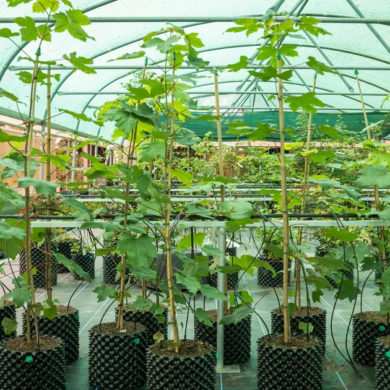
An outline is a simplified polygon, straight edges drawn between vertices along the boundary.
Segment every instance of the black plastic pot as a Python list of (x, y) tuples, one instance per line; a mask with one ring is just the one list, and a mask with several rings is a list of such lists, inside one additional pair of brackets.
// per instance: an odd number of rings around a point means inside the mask
[[(95, 279), (95, 255), (92, 253), (86, 253), (85, 255), (81, 253), (78, 253), (74, 255), (73, 259), (75, 263), (79, 265), (82, 269), (90, 275), (91, 279)], [(73, 276), (75, 280), (82, 280), (84, 279), (75, 273), (73, 273)]]
[[(33, 276), (34, 286), (37, 288), (42, 288), (46, 287), (46, 271), (45, 273), (46, 264), (45, 251), (37, 247), (31, 247), (31, 258), (32, 266), (36, 268), (37, 273)], [(22, 275), (26, 270), (26, 254), (24, 249), (21, 249), (19, 260), (19, 271)], [(55, 286), (57, 283), (57, 271), (58, 263), (56, 262), (54, 257), (52, 257), (52, 267), (51, 265), (52, 273), (52, 286)]]
[[(311, 312), (309, 312), (309, 317), (307, 314), (307, 307), (302, 307), (302, 313), (301, 311), (293, 313), (290, 318), (291, 328), (291, 335), (304, 334), (303, 330), (299, 329), (299, 324), (303, 322), (313, 324), (313, 332), (310, 334), (315, 337), (319, 340), (323, 353), (325, 353), (326, 341), (326, 311), (322, 309), (314, 307), (311, 308)], [(271, 311), (271, 333), (283, 333), (283, 313), (281, 313), (279, 308)], [(312, 311), (315, 310), (315, 313)]]
[[(141, 311), (133, 310), (125, 306), (123, 314), (124, 320), (130, 322), (136, 322), (141, 324), (145, 326), (147, 331), (147, 344), (152, 346), (155, 342), (152, 336), (158, 332), (162, 333), (167, 340), (168, 332), (168, 313), (167, 309), (164, 309), (163, 314), (165, 320), (163, 323), (159, 323), (153, 313), (149, 311)], [(118, 310), (116, 308), (116, 320)]]
[(107, 284), (115, 284), (116, 282), (115, 278), (117, 274), (117, 266), (120, 262), (121, 261), (121, 257), (119, 255), (115, 254), (116, 255), (108, 255), (103, 257), (103, 282)]
[[(167, 356), (161, 352), (160, 343), (149, 347), (147, 354), (147, 389), (152, 390), (214, 390), (216, 383), (216, 355), (213, 347), (208, 344), (208, 352), (197, 356), (190, 356), (186, 357), (176, 356)], [(194, 343), (201, 343), (191, 340), (181, 342)]]
[(386, 390), (390, 389), (390, 337), (381, 337), (376, 340), (375, 359), (375, 382), (377, 390)]
[[(99, 324), (95, 326), (89, 331), (89, 383), (93, 389), (116, 390), (125, 390), (134, 389), (145, 384), (146, 378), (146, 350), (147, 346), (146, 337), (146, 329), (142, 324), (137, 324), (136, 329), (132, 332), (116, 334), (103, 334)], [(117, 324), (113, 323), (114, 328)], [(108, 324), (101, 324), (104, 326)]]
[(353, 316), (353, 331), (352, 336), (353, 358), (358, 363), (372, 367), (375, 366), (375, 347), (376, 339), (380, 337), (390, 335), (390, 326), (387, 325), (385, 316), (377, 318), (376, 320), (372, 320), (366, 317), (375, 312), (364, 312), (362, 313), (358, 313)]
[(1, 309), (0, 310), (0, 341), (1, 341), (7, 338), (16, 336), (16, 332), (14, 332), (10, 335), (5, 335), (4, 330), (1, 324), (4, 318), (12, 319), (16, 319), (16, 309), (14, 305), (12, 304), (7, 304)]
[[(277, 274), (274, 278), (272, 272), (262, 267), (258, 268), (257, 273), (257, 285), (264, 287), (278, 287), (283, 285), (283, 259), (276, 259), (264, 258), (261, 260), (269, 262), (274, 269)], [(288, 276), (290, 282), (290, 270)]]
[(17, 352), (6, 349), (7, 340), (0, 343), (0, 389), (9, 390), (61, 390), (66, 389), (65, 380), (65, 368), (64, 347), (63, 342), (59, 339), (55, 339), (57, 345), (51, 349), (34, 352)]
[[(64, 255), (65, 256), (69, 259), (72, 259), (71, 248), (72, 250), (73, 242), (71, 241), (61, 241), (55, 243), (56, 249), (57, 252)], [(70, 271), (64, 265), (60, 264), (58, 264), (58, 273), (67, 273)]]
[[(235, 289), (237, 285), (239, 276), (238, 272), (234, 272), (236, 273), (228, 274), (227, 275), (227, 285), (228, 289)], [(211, 273), (213, 274), (209, 274), (208, 281), (209, 284), (214, 287), (217, 288), (217, 273)]]
[[(251, 316), (248, 316), (236, 324), (224, 325), (224, 364), (227, 365), (244, 363), (250, 360), (251, 344)], [(195, 340), (206, 342), (216, 348), (217, 344), (217, 321), (212, 319), (212, 326), (210, 327), (199, 321), (194, 316), (194, 328)], [(211, 310), (208, 312), (215, 312), (215, 310)]]
[[(257, 341), (258, 351), (257, 380), (257, 389), (260, 390), (322, 390), (322, 367), (323, 355), (321, 346), (316, 338), (314, 345), (304, 348), (283, 348), (281, 342), (268, 344), (268, 336), (264, 336)], [(306, 339), (305, 335), (295, 337), (301, 337)], [(270, 336), (275, 338), (275, 335)]]
[[(79, 355), (79, 330), (80, 328), (79, 311), (73, 307), (69, 307), (70, 310), (66, 313), (57, 316), (52, 320), (42, 317), (38, 317), (38, 323), (40, 334), (61, 338), (64, 342), (65, 358), (66, 362), (70, 363), (78, 359)], [(25, 313), (23, 319), (23, 332), (26, 333), (25, 320)], [(65, 306), (61, 306), (62, 308), (66, 308)]]

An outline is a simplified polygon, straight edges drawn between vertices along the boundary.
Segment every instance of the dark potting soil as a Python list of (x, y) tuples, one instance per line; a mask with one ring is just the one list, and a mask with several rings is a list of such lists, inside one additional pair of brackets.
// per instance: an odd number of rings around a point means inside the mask
[(387, 316), (385, 315), (380, 315), (378, 311), (365, 311), (367, 312), (357, 313), (355, 316), (370, 322), (386, 323), (387, 321)]
[(34, 352), (54, 349), (61, 344), (61, 340), (46, 336), (41, 336), (39, 342), (39, 349), (34, 336), (32, 338), (32, 345), (27, 345), (27, 339), (23, 336), (18, 337), (12, 338), (6, 342), (5, 347), (8, 350), (18, 352)]
[(140, 333), (146, 330), (145, 326), (139, 323), (128, 322), (124, 321), (124, 329), (126, 329), (126, 332), (122, 330), (122, 331), (118, 330), (116, 322), (104, 323), (97, 325), (92, 328), (92, 332), (98, 334), (118, 336), (125, 336)]
[(175, 358), (175, 357), (179, 358), (198, 357), (206, 354), (212, 351), (212, 347), (203, 343), (203, 342), (192, 340), (184, 340), (180, 342), (180, 348), (177, 354), (172, 347), (172, 340), (168, 341), (164, 341), (156, 344), (150, 347), (150, 351), (156, 355), (166, 357)]
[(69, 306), (70, 307), (63, 305), (59, 305), (57, 306), (56, 307), (56, 314), (55, 312), (56, 317), (58, 317), (69, 314), (74, 313), (78, 310), (73, 307)]
[(283, 334), (273, 334), (268, 337), (264, 337), (264, 342), (274, 348), (279, 348), (295, 350), (299, 349), (303, 349), (311, 347), (318, 343), (317, 339), (311, 336), (310, 336), (308, 341), (307, 335), (303, 334), (297, 335), (292, 335), (290, 343), (285, 343)]
[[(308, 311), (307, 306), (303, 306), (299, 308), (296, 308), (294, 311), (290, 316), (291, 317), (303, 317), (307, 316)], [(324, 310), (318, 307), (310, 307), (309, 310), (309, 316), (319, 315), (323, 313), (325, 311)], [(280, 314), (282, 309), (278, 308), (274, 310), (276, 314)]]
[(390, 347), (390, 336), (385, 336), (387, 337), (381, 337), (380, 339), (381, 343), (385, 345), (386, 347)]

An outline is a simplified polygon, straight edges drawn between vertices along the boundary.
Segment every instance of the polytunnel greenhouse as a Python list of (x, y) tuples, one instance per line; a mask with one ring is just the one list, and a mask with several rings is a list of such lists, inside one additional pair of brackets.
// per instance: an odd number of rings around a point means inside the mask
[(0, 0), (0, 390), (171, 390), (320, 390), (390, 390), (390, 121), (390, 1), (380, 0), (267, 0), (225, 1), (151, 0)]

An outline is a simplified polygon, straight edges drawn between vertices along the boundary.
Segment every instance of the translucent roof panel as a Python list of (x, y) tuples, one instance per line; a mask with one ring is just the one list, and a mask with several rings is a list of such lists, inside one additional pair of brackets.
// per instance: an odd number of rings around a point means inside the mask
[[(42, 47), (42, 60), (57, 60), (74, 51), (83, 56), (94, 59), (96, 74), (88, 75), (78, 71), (74, 72), (69, 68), (61, 69), (55, 68), (51, 71), (60, 75), (60, 81), (53, 81), (52, 112), (54, 124), (60, 129), (107, 137), (113, 132), (113, 124), (107, 123), (102, 129), (92, 123), (81, 123), (69, 116), (61, 113), (59, 109), (66, 109), (92, 116), (98, 106), (112, 100), (125, 91), (124, 86), (144, 63), (144, 58), (127, 61), (109, 61), (127, 53), (137, 51), (141, 46), (143, 36), (164, 27), (168, 21), (182, 27), (188, 32), (197, 32), (205, 45), (200, 50), (200, 56), (210, 62), (210, 67), (222, 67), (235, 62), (243, 55), (249, 58), (253, 67), (260, 64), (255, 59), (257, 48), (264, 44), (261, 31), (248, 37), (243, 33), (226, 33), (227, 29), (240, 17), (260, 17), (268, 12), (284, 12), (296, 16), (308, 15), (316, 16), (325, 23), (323, 27), (331, 34), (314, 38), (307, 36), (302, 39), (290, 38), (285, 42), (299, 45), (299, 57), (289, 60), (287, 65), (294, 68), (293, 77), (284, 84), (284, 93), (293, 95), (311, 91), (314, 76), (313, 71), (305, 66), (306, 57), (312, 56), (332, 67), (340, 73), (318, 76), (316, 91), (326, 105), (321, 111), (327, 113), (361, 113), (361, 103), (354, 70), (358, 69), (367, 112), (378, 112), (390, 109), (390, 100), (382, 106), (383, 99), (390, 93), (390, 2), (386, 0), (245, 0), (199, 0), (195, 2), (187, 0), (145, 0), (141, 1), (115, 0), (78, 0), (75, 4), (91, 18), (91, 25), (86, 27), (87, 34), (95, 38), (85, 43), (75, 40), (68, 33), (54, 34), (52, 42), (45, 42)], [(268, 98), (276, 92), (275, 81), (259, 82), (243, 70), (236, 72), (221, 70), (219, 77), (220, 101), (224, 113), (231, 114), (237, 106), (241, 110), (272, 111), (276, 109), (276, 102)], [(35, 55), (36, 43), (22, 43), (17, 36), (13, 42), (0, 38), (0, 87), (14, 93), (24, 102), (28, 101), (30, 91), (28, 85), (20, 83), (17, 73), (30, 67), (32, 63), (18, 58)], [(211, 106), (215, 104), (213, 78), (209, 70), (196, 72), (199, 78), (194, 86), (188, 91), (193, 99), (198, 99), (198, 106)], [(13, 19), (18, 16), (38, 17), (31, 12), (31, 5), (27, 4), (8, 9), (3, 1), (0, 6), (0, 28), (7, 27), (15, 30)], [(19, 111), (26, 115), (27, 105), (17, 106), (6, 99), (0, 97), (0, 114), (19, 117)], [(39, 85), (36, 117), (44, 120), (46, 116), (46, 88)], [(159, 65), (163, 60), (159, 52), (148, 51), (149, 64), (157, 74)], [(177, 73), (184, 74), (194, 73), (194, 69), (183, 66)]]

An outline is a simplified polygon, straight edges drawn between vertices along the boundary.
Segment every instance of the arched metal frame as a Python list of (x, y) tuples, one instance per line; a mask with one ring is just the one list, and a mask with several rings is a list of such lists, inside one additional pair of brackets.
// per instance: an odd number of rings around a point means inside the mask
[[(389, 53), (389, 47), (384, 40), (380, 37), (375, 28), (369, 23), (381, 23), (387, 26), (390, 25), (390, 20), (384, 19), (371, 19), (365, 18), (351, 0), (347, 0), (358, 16), (359, 18), (323, 15), (318, 18), (326, 23), (365, 23), (382, 45)], [(319, 45), (312, 40), (312, 44), (296, 44), (301, 47), (315, 48), (321, 53), (329, 64), (329, 59), (327, 58), (326, 51), (334, 51), (354, 55), (390, 65), (390, 61), (381, 58), (350, 50)], [(217, 18), (171, 18), (172, 21), (181, 22), (193, 22), (180, 27), (184, 28), (188, 28), (210, 23), (224, 21), (232, 21), (237, 18)], [(137, 18), (137, 20), (130, 18), (90, 18), (94, 22), (130, 22), (149, 21), (151, 22), (162, 21), (162, 18)], [(111, 52), (125, 47), (141, 41), (143, 37), (138, 37), (109, 49), (97, 53), (90, 58), (95, 59)], [(13, 61), (28, 43), (23, 43), (10, 56), (0, 71), (0, 82)], [(205, 52), (223, 50), (242, 47), (256, 47), (260, 44), (241, 44), (239, 45), (228, 45), (200, 50), (200, 52)], [(61, 80), (53, 92), (51, 100), (53, 101), (67, 80), (72, 76), (73, 72), (68, 72)], [(127, 72), (126, 73), (115, 77), (100, 88), (98, 92), (103, 91), (114, 83), (128, 76), (131, 73)], [(106, 0), (95, 5), (85, 8), (83, 12), (88, 12), (115, 2), (118, 0)], [(292, 14), (299, 8), (300, 14), (309, 0), (298, 0), (297, 4), (292, 8)], [(362, 78), (361, 82), (379, 89), (390, 93), (388, 89)], [(354, 76), (339, 72), (339, 76), (348, 88), (351, 88), (344, 78), (349, 78), (354, 79)], [(88, 98), (86, 104), (82, 107), (83, 114), (96, 97), (97, 93)], [(286, 0), (278, 0), (271, 9), (276, 12)], [(302, 82), (302, 84), (289, 82), (290, 85), (298, 85), (307, 86), (296, 70), (294, 70), (297, 76)], [(236, 101), (234, 105), (240, 108), (239, 104), (245, 104), (245, 101)], [(347, 95), (342, 94), (340, 95), (359, 102), (359, 100)], [(76, 127), (75, 132), (79, 132), (80, 121), (78, 121)], [(332, 92), (332, 90), (325, 88), (319, 88), (320, 90)], [(245, 85), (248, 80), (248, 78), (240, 84)], [(46, 110), (43, 119), (45, 122), (47, 115)], [(0, 22), (5, 22), (5, 18), (0, 18)], [(205, 97), (208, 95), (201, 95), (197, 98)], [(374, 108), (371, 104), (367, 104), (367, 106)], [(226, 81), (226, 83), (231, 83), (234, 81)], [(259, 18), (257, 15), (252, 18)], [(250, 88), (253, 82), (247, 87)], [(248, 93), (249, 96), (254, 93)], [(195, 88), (202, 86), (198, 85)]]

